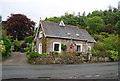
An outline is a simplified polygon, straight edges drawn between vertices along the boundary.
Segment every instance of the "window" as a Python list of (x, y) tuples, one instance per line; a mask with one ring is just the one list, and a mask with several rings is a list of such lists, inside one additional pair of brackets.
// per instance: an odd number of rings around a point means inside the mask
[(76, 34), (77, 37), (79, 37), (79, 34)]
[(78, 52), (82, 52), (82, 44), (76, 44), (77, 46), (77, 50)]
[(69, 33), (65, 33), (69, 36), (72, 34)]
[(53, 51), (55, 51), (61, 53), (61, 43), (57, 42), (54, 42), (53, 45)]
[(54, 51), (59, 51), (59, 44), (54, 44)]
[(42, 36), (42, 30), (39, 34), (39, 38), (43, 37)]

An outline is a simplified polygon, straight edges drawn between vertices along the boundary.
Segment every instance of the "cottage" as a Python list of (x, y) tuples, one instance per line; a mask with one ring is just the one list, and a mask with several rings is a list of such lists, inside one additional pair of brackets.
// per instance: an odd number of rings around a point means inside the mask
[(37, 30), (36, 36), (34, 40), (36, 43), (36, 51), (41, 54), (44, 53), (50, 54), (52, 52), (57, 52), (62, 54), (63, 52), (63, 50), (61, 48), (63, 45), (66, 46), (66, 52), (81, 52), (86, 53), (87, 51), (92, 49), (95, 42), (96, 42), (90, 34), (84, 29), (80, 29), (76, 26), (69, 25), (65, 25), (63, 21), (62, 21), (59, 23), (55, 23), (53, 22), (40, 20), (40, 22), (39, 26)]

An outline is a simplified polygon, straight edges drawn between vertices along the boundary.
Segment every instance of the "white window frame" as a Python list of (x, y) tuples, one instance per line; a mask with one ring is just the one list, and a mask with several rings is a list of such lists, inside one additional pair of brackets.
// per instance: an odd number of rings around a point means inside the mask
[(39, 38), (42, 38), (42, 34), (43, 36), (42, 32), (42, 30), (39, 34)]
[[(76, 46), (81, 46), (81, 47), (80, 51), (77, 52), (81, 52), (83, 51), (82, 48), (83, 47), (82, 44), (76, 44)], [(77, 51), (77, 47), (76, 50)]]
[(54, 50), (55, 44), (59, 44), (59, 51), (54, 51), (60, 53), (61, 53), (61, 43), (59, 42), (53, 42), (53, 52)]
[[(39, 43), (38, 52), (40, 54), (42, 54), (42, 43)], [(41, 45), (41, 50), (40, 48)]]

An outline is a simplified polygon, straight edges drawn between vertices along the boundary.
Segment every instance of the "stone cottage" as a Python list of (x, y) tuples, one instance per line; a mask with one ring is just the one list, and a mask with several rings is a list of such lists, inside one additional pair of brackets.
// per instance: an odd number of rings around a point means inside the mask
[(35, 43), (36, 41), (36, 48), (35, 50), (39, 53), (41, 54), (44, 53), (50, 54), (52, 52), (57, 52), (62, 54), (63, 52), (64, 51), (60, 48), (63, 46), (66, 46), (66, 52), (77, 52), (86, 53), (87, 51), (92, 49), (94, 45), (95, 41), (96, 42), (92, 36), (84, 29), (80, 29), (76, 26), (69, 25), (65, 25), (63, 21), (62, 21), (59, 23), (55, 23), (53, 22), (40, 20), (40, 23), (38, 28), (37, 31), (34, 41)]

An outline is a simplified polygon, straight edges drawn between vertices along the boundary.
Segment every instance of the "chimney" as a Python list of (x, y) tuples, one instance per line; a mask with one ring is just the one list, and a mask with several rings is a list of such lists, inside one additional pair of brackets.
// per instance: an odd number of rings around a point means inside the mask
[(61, 19), (59, 26), (64, 27), (65, 25), (63, 21)]

